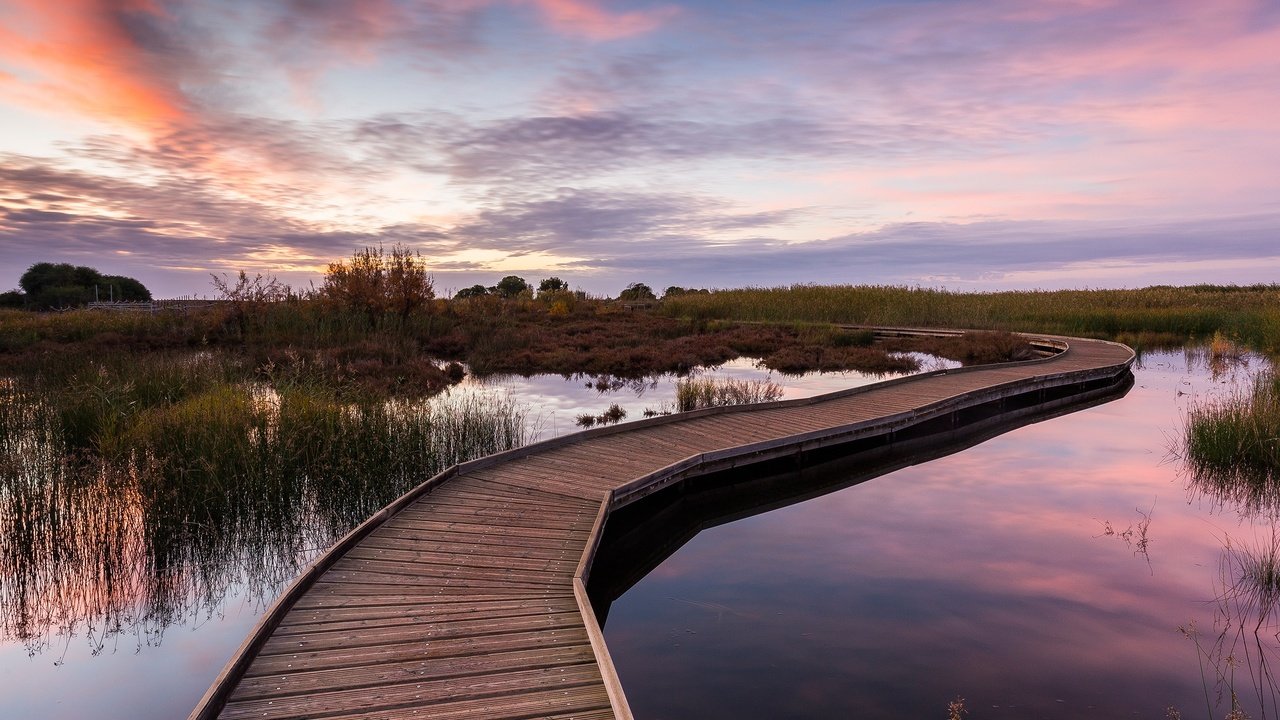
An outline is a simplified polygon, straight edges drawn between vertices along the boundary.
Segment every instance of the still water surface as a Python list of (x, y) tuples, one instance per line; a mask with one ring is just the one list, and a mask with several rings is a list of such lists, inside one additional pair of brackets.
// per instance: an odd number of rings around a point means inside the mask
[[(865, 718), (946, 717), (949, 702), (960, 696), (972, 718), (1164, 718), (1170, 705), (1189, 717), (1226, 717), (1230, 702), (1217, 700), (1216, 671), (1231, 672), (1226, 655), (1235, 656), (1234, 687), (1252, 717), (1275, 717), (1273, 683), (1253, 679), (1277, 647), (1274, 625), (1253, 636), (1254, 616), (1230, 622), (1220, 603), (1225, 542), (1255, 547), (1272, 543), (1272, 522), (1246, 516), (1195, 490), (1168, 453), (1180, 429), (1181, 412), (1192, 398), (1228, 392), (1260, 366), (1228, 368), (1220, 375), (1180, 353), (1148, 355), (1135, 370), (1136, 386), (1120, 400), (1021, 428), (959, 453), (897, 471), (825, 496), (703, 531), (612, 604), (604, 631), (632, 707), (640, 718)], [(1179, 627), (1198, 633), (1202, 654)], [(1210, 647), (1223, 631), (1224, 646)]]
[[(1195, 496), (1166, 454), (1189, 398), (1234, 388), (1259, 364), (1218, 377), (1180, 353), (1149, 355), (1136, 371), (1137, 386), (1122, 400), (1015, 431), (952, 456), (898, 471), (820, 498), (720, 527), (697, 536), (613, 605), (605, 629), (630, 700), (639, 717), (944, 717), (947, 701), (963, 695), (973, 717), (1164, 717), (1164, 707), (1175, 704), (1189, 717), (1222, 717), (1226, 710), (1206, 706), (1195, 644), (1178, 633), (1178, 626), (1194, 622), (1203, 636), (1213, 635), (1223, 540), (1247, 541), (1265, 532), (1209, 498)], [(278, 567), (265, 574), (248, 567), (217, 596), (179, 602), (162, 616), (123, 613), (108, 621), (90, 617), (72, 629), (50, 628), (44, 643), (0, 637), (0, 718), (168, 718), (185, 716), (291, 573)], [(599, 392), (582, 380), (541, 377), (467, 383), (456, 393), (510, 393), (527, 406), (541, 437), (574, 431), (573, 417), (620, 403), (632, 419), (673, 404), (671, 378)], [(877, 380), (851, 373), (780, 379), (788, 397), (801, 397)], [(717, 373), (739, 378), (764, 376), (742, 360)], [(297, 550), (300, 564), (323, 548), (319, 541)], [(1148, 516), (1146, 553), (1138, 549), (1136, 531)], [(1243, 668), (1235, 684), (1242, 691), (1253, 688)]]

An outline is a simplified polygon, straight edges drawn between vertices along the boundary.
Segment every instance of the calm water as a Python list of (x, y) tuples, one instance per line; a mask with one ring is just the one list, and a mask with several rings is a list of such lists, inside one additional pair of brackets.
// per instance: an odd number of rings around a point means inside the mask
[[(48, 544), (0, 537), (0, 632), (0, 718), (78, 718), (163, 719), (185, 717), (261, 614), (297, 570), (348, 528), (335, 522), (308, 523), (306, 505), (289, 504), (245, 511), (263, 522), (242, 535), (215, 536), (208, 546), (188, 547), (182, 539), (167, 544), (155, 535), (174, 531), (171, 527), (152, 528), (136, 493), (116, 491), (129, 483), (98, 490), (90, 477), (89, 488), (100, 495), (53, 507), (75, 507), (86, 521), (67, 545), (74, 551), (55, 567), (24, 565), (24, 552), (50, 558)], [(640, 419), (645, 409), (660, 411), (673, 407), (675, 378), (663, 377), (640, 383), (616, 384), (601, 393), (588, 378), (542, 377), (466, 381), (453, 395), (510, 398), (524, 406), (536, 438), (574, 431), (576, 415), (601, 412), (614, 402), (626, 408), (629, 419)], [(830, 373), (798, 378), (772, 378), (784, 386), (784, 398), (811, 395), (880, 379), (853, 373)], [(711, 371), (710, 375), (743, 378), (768, 377), (745, 360)], [(155, 548), (173, 545), (185, 552), (165, 567), (156, 567)], [(38, 463), (30, 457), (19, 460), (27, 467), (18, 474), (39, 483)], [(62, 491), (77, 499), (85, 489), (73, 483)], [(39, 454), (37, 440), (17, 452)], [(10, 512), (22, 503), (6, 502)]]
[[(1223, 718), (1231, 708), (1216, 693), (1234, 687), (1252, 718), (1276, 717), (1274, 684), (1264, 679), (1278, 648), (1274, 623), (1253, 634), (1257, 617), (1220, 598), (1233, 575), (1223, 564), (1225, 544), (1244, 549), (1272, 543), (1272, 522), (1245, 516), (1194, 490), (1168, 452), (1180, 430), (1180, 414), (1190, 400), (1239, 387), (1261, 363), (1217, 373), (1180, 353), (1148, 355), (1135, 371), (1136, 385), (1120, 400), (1018, 429), (956, 454), (900, 470), (824, 496), (703, 531), (645, 576), (609, 608), (605, 633), (631, 705), (641, 718), (867, 718), (946, 717), (948, 702), (962, 696), (972, 718), (1164, 718), (1170, 705), (1189, 718)], [(1235, 680), (1219, 684), (1219, 671)]]

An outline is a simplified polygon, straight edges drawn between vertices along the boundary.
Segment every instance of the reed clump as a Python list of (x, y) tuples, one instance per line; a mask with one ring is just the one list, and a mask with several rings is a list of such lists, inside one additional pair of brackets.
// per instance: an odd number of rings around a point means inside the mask
[(1181, 454), (1190, 471), (1194, 485), (1220, 499), (1235, 503), (1247, 511), (1280, 511), (1280, 376), (1272, 371), (1259, 374), (1248, 390), (1193, 404), (1186, 414)]
[(679, 379), (676, 385), (676, 404), (678, 411), (683, 412), (704, 408), (751, 404), (774, 401), (782, 397), (784, 390), (782, 386), (768, 379), (747, 379), (702, 377)]

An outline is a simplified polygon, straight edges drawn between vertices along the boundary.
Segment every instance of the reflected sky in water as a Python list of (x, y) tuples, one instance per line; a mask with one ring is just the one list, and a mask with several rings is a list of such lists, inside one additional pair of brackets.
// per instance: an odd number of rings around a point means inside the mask
[[(469, 375), (453, 392), (507, 392), (530, 409), (531, 420), (536, 424), (536, 440), (579, 431), (574, 419), (581, 414), (598, 415), (615, 402), (627, 412), (626, 421), (642, 419), (646, 410), (657, 412), (674, 410), (678, 377), (671, 374), (617, 384), (604, 392), (595, 388), (598, 377), (585, 375), (568, 379), (554, 375), (536, 375), (531, 377), (499, 376), (478, 379)], [(873, 374), (854, 371), (812, 373), (800, 376), (792, 376), (757, 367), (758, 359), (739, 358), (719, 366), (696, 371), (699, 376), (740, 380), (767, 379), (783, 387), (782, 399), (802, 398), (868, 384), (899, 376), (895, 373)], [(903, 353), (918, 360), (923, 371), (960, 366), (957, 362), (918, 353)]]
[[(973, 718), (1162, 718), (1171, 704), (1191, 718), (1207, 714), (1196, 646), (1177, 630), (1190, 623), (1212, 636), (1224, 539), (1250, 538), (1265, 528), (1208, 498), (1191, 495), (1168, 451), (1180, 430), (1180, 410), (1193, 399), (1227, 391), (1261, 365), (1211, 370), (1192, 355), (1150, 354), (1136, 371), (1136, 386), (1120, 400), (1012, 431), (968, 450), (889, 474), (829, 495), (702, 532), (617, 601), (609, 611), (605, 633), (629, 699), (638, 718), (945, 717), (948, 700), (963, 696)], [(1237, 688), (1254, 718), (1261, 717), (1245, 669), (1239, 670)], [(1145, 512), (1148, 516), (1146, 556), (1136, 546)]]

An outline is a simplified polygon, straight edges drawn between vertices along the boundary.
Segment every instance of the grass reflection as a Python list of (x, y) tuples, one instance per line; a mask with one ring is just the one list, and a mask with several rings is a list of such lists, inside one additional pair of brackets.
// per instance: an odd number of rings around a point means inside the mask
[(140, 645), (158, 642), (166, 626), (217, 612), (230, 588), (247, 584), (250, 596), (266, 601), (316, 552), (407, 489), (454, 463), (514, 447), (524, 442), (524, 414), (508, 398), (467, 394), (425, 399), (348, 397), (304, 377), (247, 377), (234, 359), (200, 353), (125, 361), (110, 359), (2, 381), (0, 394), (0, 638), (21, 640), (33, 655), (84, 631), (98, 652), (122, 635), (132, 635)]

